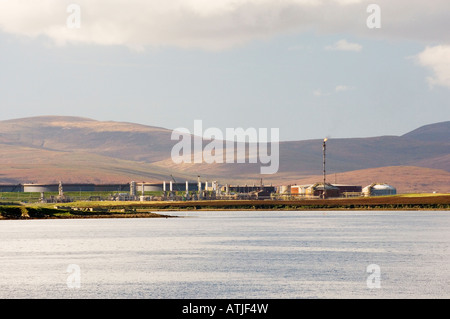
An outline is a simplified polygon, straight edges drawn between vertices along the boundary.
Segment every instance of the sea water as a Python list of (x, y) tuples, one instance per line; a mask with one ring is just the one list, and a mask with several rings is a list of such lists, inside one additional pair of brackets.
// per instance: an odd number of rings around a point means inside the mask
[(0, 220), (0, 298), (178, 298), (420, 298), (450, 298), (450, 213), (445, 211), (232, 211), (215, 212), (175, 212), (170, 214), (179, 218), (8, 220)]

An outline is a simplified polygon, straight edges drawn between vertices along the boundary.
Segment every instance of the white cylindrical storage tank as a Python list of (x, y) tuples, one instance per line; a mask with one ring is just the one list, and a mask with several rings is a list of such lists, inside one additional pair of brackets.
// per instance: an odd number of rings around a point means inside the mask
[(34, 192), (38, 193), (47, 192), (58, 192), (58, 184), (24, 184), (23, 187), (23, 191), (26, 192)]
[(377, 183), (375, 184), (369, 185), (363, 188), (362, 192), (364, 196), (379, 196), (396, 195), (396, 188), (390, 185), (381, 183)]
[(291, 191), (291, 186), (289, 185), (282, 185), (280, 188), (280, 192), (281, 194), (286, 193), (290, 193)]
[(362, 189), (362, 192), (363, 196), (371, 196), (371, 185), (369, 185), (367, 186)]
[(396, 190), (393, 186), (386, 184), (377, 184), (372, 187), (371, 195), (374, 196), (396, 195)]
[(159, 192), (163, 191), (163, 186), (160, 184), (146, 184), (145, 187), (145, 191), (150, 192)]

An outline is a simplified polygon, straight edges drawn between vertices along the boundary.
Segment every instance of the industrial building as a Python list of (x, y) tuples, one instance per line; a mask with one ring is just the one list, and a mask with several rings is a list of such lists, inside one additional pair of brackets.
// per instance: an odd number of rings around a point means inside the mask
[(0, 185), (0, 193), (3, 192), (23, 192), (23, 185), (19, 184), (11, 184), (7, 185), (3, 184), (4, 185)]
[[(178, 183), (173, 178), (173, 181), (156, 183), (132, 182), (125, 184), (93, 184), (83, 183), (77, 184), (73, 183), (65, 184), (36, 184), (0, 185), (0, 192), (12, 192), (41, 193), (41, 202), (59, 202), (70, 201), (74, 198), (84, 198), (88, 200), (142, 201), (159, 200), (195, 200), (206, 199), (210, 200), (221, 199), (277, 199), (294, 198), (298, 199), (305, 198), (330, 198), (364, 196), (373, 196), (392, 195), (396, 194), (396, 189), (388, 184), (374, 183), (363, 188), (357, 185), (337, 184), (324, 183), (320, 182), (312, 184), (300, 185), (267, 186), (262, 184), (258, 185), (220, 185), (215, 181), (211, 182), (203, 181)], [(110, 194), (88, 194), (83, 196), (81, 192), (104, 192)], [(71, 192), (71, 198), (67, 197), (63, 192)], [(45, 196), (45, 193), (60, 193), (56, 195)], [(79, 193), (79, 195), (72, 194)]]
[(299, 185), (283, 186), (279, 188), (279, 195), (298, 197), (297, 198), (303, 197), (308, 198), (323, 198), (344, 197), (367, 196), (377, 196), (394, 195), (397, 193), (395, 187), (384, 183), (374, 183), (365, 187), (355, 185), (333, 184), (325, 183), (325, 197), (324, 194), (324, 190), (323, 183), (314, 183), (316, 184)]
[(226, 186), (222, 186), (221, 190), (226, 193), (247, 193), (258, 192), (263, 190), (267, 192), (272, 193), (276, 191), (276, 187), (272, 186), (256, 185), (224, 185)]
[(338, 188), (330, 184), (326, 183), (325, 184), (321, 183), (317, 183), (310, 185), (295, 185), (291, 186), (291, 195), (297, 196), (312, 197), (340, 197), (340, 192)]
[(186, 200), (209, 199), (260, 199), (309, 198), (329, 198), (363, 196), (371, 196), (392, 195), (396, 194), (396, 189), (390, 185), (378, 183), (374, 183), (363, 188), (357, 185), (333, 184), (326, 182), (326, 143), (329, 139), (325, 138), (322, 143), (323, 163), (323, 182), (304, 185), (284, 185), (276, 187), (263, 185), (262, 181), (257, 185), (236, 185), (224, 184), (220, 185), (217, 181), (201, 181), (199, 176), (197, 182), (191, 181), (177, 182), (171, 174), (168, 182), (164, 181), (156, 183), (152, 182), (133, 182), (122, 184), (70, 184), (36, 184), (32, 183), (15, 185), (0, 185), (0, 192), (14, 192), (41, 193), (41, 201), (45, 201), (45, 193), (60, 192), (57, 198), (51, 195), (49, 200), (67, 200), (63, 192), (63, 187), (65, 192), (79, 192), (81, 197), (81, 192), (111, 192), (107, 195), (92, 194), (88, 200), (103, 200), (106, 196), (110, 200), (125, 201), (138, 200), (142, 201), (155, 200)]
[(390, 185), (374, 183), (362, 189), (362, 186), (341, 184), (331, 184), (326, 182), (326, 143), (328, 139), (324, 138), (322, 146), (323, 156), (323, 182), (319, 183), (304, 185), (299, 185), (281, 186), (278, 193), (282, 196), (300, 197), (317, 198), (330, 198), (343, 197), (364, 196), (368, 196), (391, 195), (396, 194), (396, 189)]
[[(197, 182), (188, 181), (181, 183), (177, 182), (171, 175), (172, 180), (155, 183), (133, 181), (126, 184), (99, 184), (81, 183), (77, 184), (73, 183), (63, 184), (62, 182), (51, 184), (32, 183), (12, 185), (0, 185), (0, 192), (9, 192), (40, 193), (40, 202), (63, 202), (72, 201), (77, 199), (90, 200), (99, 200), (130, 201), (137, 200), (141, 201), (160, 200), (192, 200), (207, 199), (211, 200), (218, 199), (270, 199), (272, 193), (276, 191), (275, 187), (262, 185), (262, 180), (260, 185), (245, 186), (239, 185), (221, 185), (216, 181), (201, 181), (199, 177)], [(89, 194), (89, 192), (104, 192), (110, 194)], [(59, 193), (58, 197), (51, 193)], [(88, 194), (82, 195), (83, 192)]]
[[(64, 191), (67, 192), (119, 192), (124, 191), (128, 192), (130, 189), (130, 184), (85, 184), (83, 183), (79, 184), (71, 183), (65, 184), (64, 182)], [(33, 184), (23, 184), (17, 187), (17, 191), (24, 192), (37, 193), (54, 192), (59, 192), (59, 184)], [(1, 185), (0, 189), (4, 189)]]
[[(185, 190), (186, 186), (186, 183), (171, 183), (167, 182), (155, 183), (144, 183), (130, 182), (132, 183), (116, 184), (102, 184), (80, 183), (63, 183), (65, 193), (66, 192), (131, 192), (133, 188), (142, 192), (142, 185), (144, 185), (144, 192), (161, 192), (165, 190), (170, 191), (170, 190), (177, 191)], [(0, 192), (27, 192), (31, 193), (54, 192), (59, 192), (59, 184), (57, 183), (48, 184), (32, 183), (27, 183), (25, 184), (20, 184), (0, 185)], [(190, 181), (188, 188), (193, 191), (198, 191), (198, 183), (191, 183)], [(205, 186), (205, 183), (201, 184)]]
[(333, 186), (338, 188), (341, 197), (349, 197), (360, 196), (362, 191), (362, 186), (357, 185), (337, 184), (333, 184)]
[[(136, 188), (138, 192), (142, 192), (142, 187), (144, 187), (144, 192), (152, 192), (175, 191), (186, 191), (186, 187), (190, 191), (198, 191), (199, 184), (195, 182), (180, 183), (170, 182), (153, 183), (141, 182), (136, 182)], [(202, 188), (204, 188), (205, 183), (202, 183)]]
[(361, 196), (362, 186), (355, 185), (333, 184), (325, 183), (325, 188), (323, 183), (316, 183), (314, 184), (283, 186), (279, 188), (281, 194), (289, 195), (297, 197), (319, 198), (342, 197), (346, 197)]

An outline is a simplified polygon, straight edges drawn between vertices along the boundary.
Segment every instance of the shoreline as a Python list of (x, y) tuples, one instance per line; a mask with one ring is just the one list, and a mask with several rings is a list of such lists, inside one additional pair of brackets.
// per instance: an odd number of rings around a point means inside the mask
[(53, 204), (0, 203), (0, 220), (22, 219), (57, 219), (96, 218), (175, 218), (179, 216), (164, 215), (163, 212), (210, 211), (352, 211), (400, 211), (450, 211), (450, 193), (449, 195), (423, 196), (393, 196), (358, 198), (303, 199), (293, 200), (221, 200), (187, 201), (122, 202), (77, 202)]
[(141, 213), (133, 214), (129, 213), (119, 214), (82, 214), (66, 214), (68, 213), (41, 215), (37, 216), (35, 215), (30, 215), (26, 216), (15, 214), (3, 214), (0, 211), (0, 220), (30, 220), (69, 219), (95, 219), (114, 218), (127, 219), (134, 218), (132, 219), (145, 218), (175, 218), (178, 216), (165, 215), (152, 212), (146, 213)]

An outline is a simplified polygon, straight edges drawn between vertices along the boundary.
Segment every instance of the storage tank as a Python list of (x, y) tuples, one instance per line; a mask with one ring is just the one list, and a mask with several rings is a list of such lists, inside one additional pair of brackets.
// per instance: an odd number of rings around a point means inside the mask
[(364, 196), (379, 196), (394, 195), (398, 192), (396, 192), (396, 188), (390, 185), (383, 183), (374, 183), (363, 188), (362, 192)]
[[(159, 192), (164, 190), (164, 186), (163, 183), (144, 183), (144, 191), (147, 192)], [(138, 184), (141, 190), (142, 188), (142, 183), (138, 183)]]
[(282, 185), (281, 187), (280, 185), (280, 189), (279, 193), (282, 194), (290, 193), (291, 191), (291, 186), (289, 185)]

